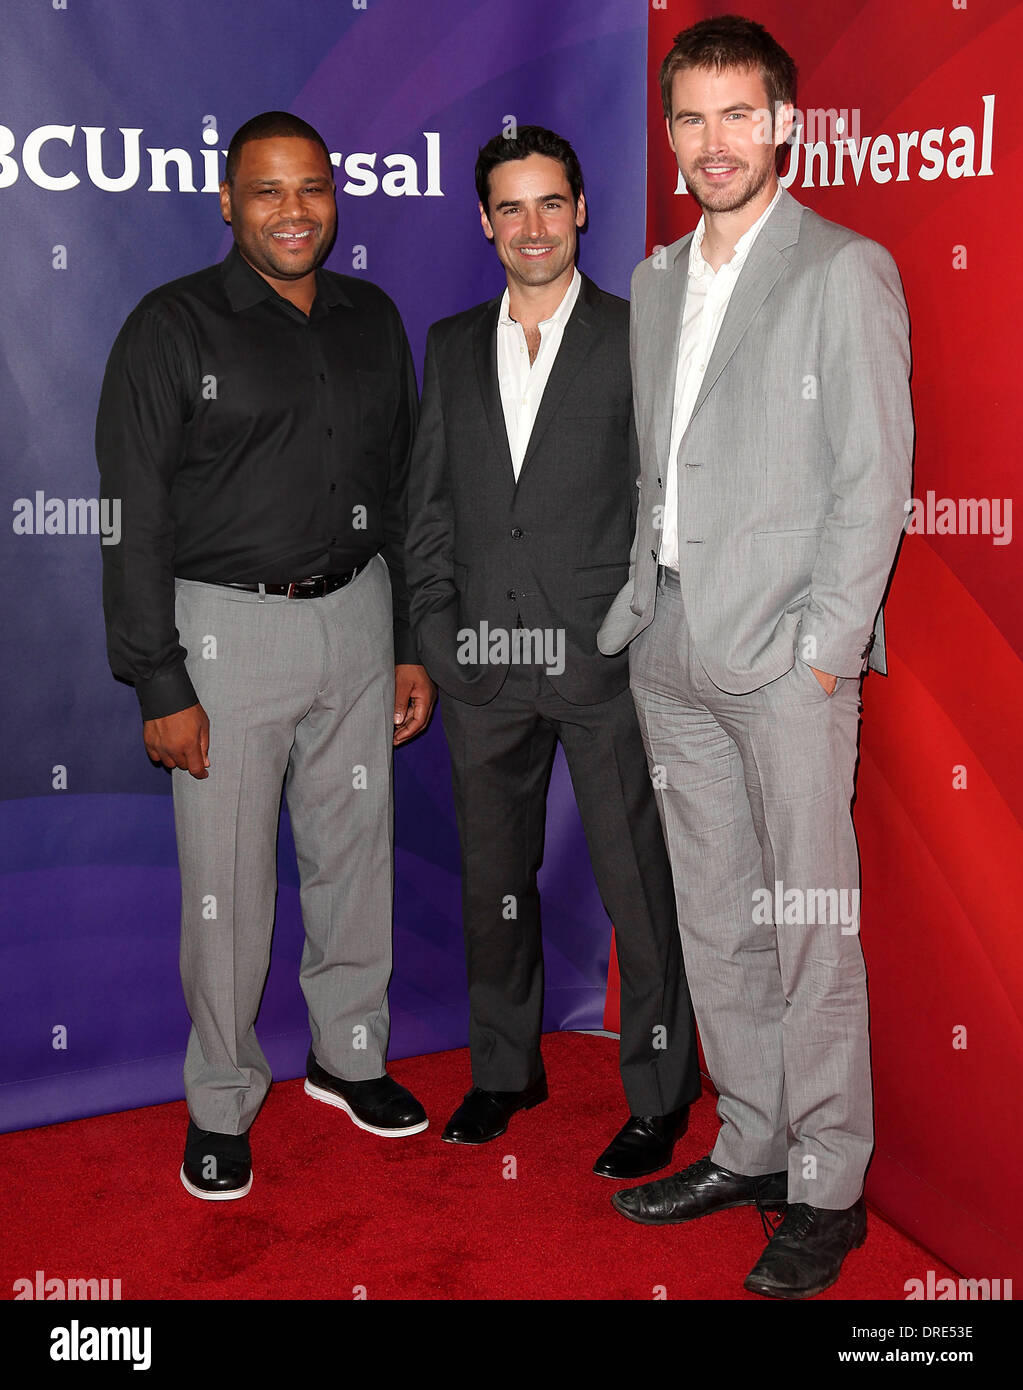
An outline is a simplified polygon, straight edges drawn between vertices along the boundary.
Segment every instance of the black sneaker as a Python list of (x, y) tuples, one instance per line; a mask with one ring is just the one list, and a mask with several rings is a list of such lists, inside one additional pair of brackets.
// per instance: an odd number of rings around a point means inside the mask
[(412, 1094), (386, 1074), (377, 1079), (354, 1082), (335, 1077), (321, 1068), (311, 1049), (307, 1059), (307, 1078), (304, 1084), (304, 1091), (313, 1098), (344, 1110), (359, 1128), (383, 1137), (401, 1137), (425, 1130), (429, 1124), (425, 1110)]
[(190, 1119), (188, 1129), (183, 1163), (180, 1172), (181, 1182), (190, 1194), (202, 1200), (234, 1200), (246, 1196), (252, 1185), (251, 1156), (248, 1134), (232, 1135), (201, 1130)]

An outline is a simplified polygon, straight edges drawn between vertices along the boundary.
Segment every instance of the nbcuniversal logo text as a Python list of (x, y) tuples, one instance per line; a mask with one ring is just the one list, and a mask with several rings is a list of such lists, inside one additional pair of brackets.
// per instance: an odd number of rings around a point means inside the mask
[[(802, 188), (835, 187), (851, 182), (858, 186), (866, 176), (875, 184), (905, 183), (915, 179), (930, 182), (945, 176), (950, 179), (992, 175), (995, 94), (981, 96), (981, 109), (974, 124), (961, 124), (949, 129), (941, 127), (859, 137), (859, 111), (848, 112), (829, 109), (805, 113), (807, 117), (793, 128), (788, 166), (778, 179), (784, 188), (791, 188), (803, 166)], [(680, 172), (675, 190), (676, 194), (688, 193)], [(807, 138), (824, 134), (828, 138)]]
[[(20, 141), (13, 128), (0, 124), (0, 190), (14, 185), (23, 174), (30, 182), (47, 191), (67, 191), (85, 181), (106, 192), (122, 193), (135, 187), (143, 177), (143, 128), (46, 123), (31, 130)], [(364, 198), (379, 191), (390, 197), (413, 196), (442, 197), (440, 132), (422, 132), (425, 149), (418, 155), (396, 152), (381, 155), (376, 152), (331, 153), (331, 162), (346, 179), (338, 182), (338, 192)], [(182, 147), (144, 146), (147, 192), (218, 193), (227, 151), (215, 148), (220, 138), (212, 116), (203, 117), (202, 139), (206, 147), (193, 155)]]

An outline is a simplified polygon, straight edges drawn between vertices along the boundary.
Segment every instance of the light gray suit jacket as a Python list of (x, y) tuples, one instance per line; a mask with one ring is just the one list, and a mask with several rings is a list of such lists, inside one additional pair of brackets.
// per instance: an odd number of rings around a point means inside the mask
[[(896, 265), (884, 248), (805, 209), (785, 191), (762, 228), (737, 279), (678, 457), (680, 582), (693, 641), (709, 677), (726, 692), (744, 694), (782, 676), (797, 658), (836, 676), (858, 677), (868, 657), (872, 668), (886, 672), (881, 605), (907, 515), (913, 442), (908, 317)], [(631, 286), (631, 348), (634, 400), (641, 459), (637, 527), (628, 582), (615, 599), (597, 636), (600, 650), (610, 655), (624, 647), (652, 621), (680, 331), (687, 283), (691, 233), (638, 265)]]

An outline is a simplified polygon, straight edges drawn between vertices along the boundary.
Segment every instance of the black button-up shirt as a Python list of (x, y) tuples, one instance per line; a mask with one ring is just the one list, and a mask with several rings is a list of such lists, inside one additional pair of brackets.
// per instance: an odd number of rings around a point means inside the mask
[(147, 295), (129, 317), (114, 344), (105, 374), (95, 435), (102, 496), (121, 502), (121, 543), (102, 547), (108, 652), (113, 673), (135, 685), (144, 718), (162, 717), (197, 703), (174, 621), (174, 577), (213, 582), (276, 583), (347, 571), (381, 553), (389, 567), (393, 596), (396, 663), (418, 661), (409, 628), (404, 551), (407, 470), (418, 402), (411, 355), (399, 314), (390, 299), (372, 283), (318, 269), (315, 298), (309, 317), (283, 298), (233, 248), (222, 263), (166, 285)]

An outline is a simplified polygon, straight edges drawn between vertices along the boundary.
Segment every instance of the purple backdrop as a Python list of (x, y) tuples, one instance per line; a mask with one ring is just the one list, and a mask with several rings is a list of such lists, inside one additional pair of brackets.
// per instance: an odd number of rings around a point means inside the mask
[[(3, 266), (3, 483), (11, 524), (1, 529), (0, 570), (6, 600), (0, 690), (6, 731), (0, 823), (1, 1130), (178, 1098), (187, 1022), (177, 975), (178, 888), (168, 774), (147, 763), (134, 694), (110, 678), (104, 655), (98, 537), (74, 532), (70, 508), (45, 505), (98, 494), (91, 435), (103, 364), (120, 323), (147, 289), (221, 258), (228, 246), (207, 167), (238, 125), (260, 109), (287, 108), (312, 121), (339, 154), (340, 232), (329, 265), (382, 284), (403, 314), (418, 364), (429, 323), (500, 291), (502, 270), (479, 230), (472, 175), (477, 148), (510, 117), (555, 128), (576, 145), (586, 177), (590, 219), (580, 263), (599, 284), (624, 296), (632, 266), (644, 253), (645, 0), (522, 0), (513, 7), (490, 0), (309, 0), (299, 9), (253, 0), (134, 7), (112, 0), (60, 9), (32, 0), (7, 0), (0, 69), (0, 198), (7, 235)], [(454, 825), (446, 750), (438, 719), (425, 737), (396, 755), (396, 890), (391, 1058), (464, 1045), (467, 1019)], [(544, 886), (548, 1028), (601, 1026), (610, 929), (593, 883), (567, 774), (559, 757), (551, 788)], [(301, 945), (296, 869), (286, 815), (282, 824), (277, 932), (259, 1034), (278, 1078), (300, 1074), (309, 1038), (296, 972)], [(25, 533), (25, 498), (54, 531)]]

